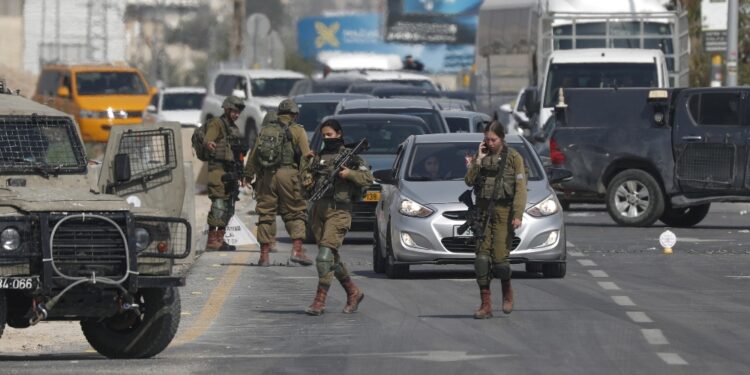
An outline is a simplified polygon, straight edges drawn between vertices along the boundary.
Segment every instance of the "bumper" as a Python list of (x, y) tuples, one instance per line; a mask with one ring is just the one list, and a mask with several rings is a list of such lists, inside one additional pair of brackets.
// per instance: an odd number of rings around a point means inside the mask
[(143, 119), (132, 117), (134, 118), (120, 119), (94, 118), (76, 118), (82, 134), (83, 140), (86, 142), (107, 142), (110, 132), (110, 130), (113, 126), (141, 124)]

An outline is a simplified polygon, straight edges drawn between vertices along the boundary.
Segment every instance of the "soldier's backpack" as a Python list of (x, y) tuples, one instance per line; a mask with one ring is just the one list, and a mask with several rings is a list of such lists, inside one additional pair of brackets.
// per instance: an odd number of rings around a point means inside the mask
[[(211, 120), (204, 123), (198, 128), (194, 132), (191, 138), (191, 142), (197, 158), (202, 161), (208, 161), (210, 158), (210, 150), (206, 146), (204, 142), (206, 133), (208, 126), (213, 120)], [(219, 118), (223, 125), (222, 130), (225, 135), (226, 133), (226, 128), (223, 119)]]
[(284, 127), (277, 121), (271, 121), (262, 128), (257, 138), (257, 144), (256, 157), (259, 164), (264, 168), (275, 167), (281, 164), (282, 160), (283, 152), (286, 142), (291, 142), (291, 136), (288, 127)]

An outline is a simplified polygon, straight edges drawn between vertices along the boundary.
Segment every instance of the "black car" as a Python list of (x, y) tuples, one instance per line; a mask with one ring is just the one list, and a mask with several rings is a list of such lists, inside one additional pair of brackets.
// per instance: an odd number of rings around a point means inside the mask
[(334, 114), (339, 102), (347, 100), (372, 98), (372, 96), (361, 94), (335, 93), (319, 93), (317, 94), (306, 94), (293, 97), (293, 99), (299, 107), (299, 116), (297, 121), (305, 128), (309, 139), (324, 117)]
[(416, 116), (423, 119), (430, 129), (430, 133), (450, 133), (448, 125), (440, 110), (441, 108), (429, 98), (400, 98), (382, 99), (368, 99), (350, 100), (340, 103), (335, 114), (368, 113), (397, 114)]
[(315, 93), (345, 93), (352, 83), (364, 81), (362, 79), (345, 77), (337, 77), (335, 78), (311, 79), (306, 79), (296, 82), (290, 91), (289, 96), (294, 96)]
[[(330, 116), (323, 119), (322, 123), (329, 119), (336, 119), (342, 126), (345, 143), (350, 144), (355, 143), (364, 138), (368, 140), (369, 148), (361, 154), (373, 170), (387, 169), (392, 167), (399, 145), (412, 134), (428, 134), (432, 133), (428, 125), (420, 117), (402, 115), (386, 114), (347, 114)], [(381, 190), (380, 185), (374, 184), (369, 187), (363, 196), (362, 200), (354, 203), (352, 214), (352, 230), (371, 231), (375, 220), (375, 208), (380, 198)], [(319, 127), (313, 135), (310, 146), (313, 151), (318, 152), (323, 148), (322, 138)], [(307, 241), (312, 243), (312, 234), (308, 231)]]

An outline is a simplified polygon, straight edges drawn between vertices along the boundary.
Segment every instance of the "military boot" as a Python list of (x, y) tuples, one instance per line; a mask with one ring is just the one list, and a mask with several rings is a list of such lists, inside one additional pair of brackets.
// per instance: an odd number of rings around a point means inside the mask
[(491, 294), (489, 287), (480, 287), (481, 305), (479, 309), (474, 313), (474, 319), (487, 319), (492, 317)]
[(236, 247), (225, 242), (224, 239), (225, 233), (225, 229), (221, 229), (216, 232), (218, 232), (217, 236), (218, 238), (221, 242), (221, 244), (217, 251), (236, 251)]
[(347, 301), (345, 306), (342, 312), (346, 314), (350, 314), (356, 312), (360, 303), (363, 299), (365, 295), (359, 288), (355, 286), (353, 282), (349, 276), (339, 280), (342, 286), (345, 290), (347, 294)]
[(277, 243), (277, 242), (274, 238), (270, 244), (270, 251), (271, 253), (275, 253), (278, 252)]
[(217, 251), (221, 248), (222, 244), (222, 237), (219, 237), (219, 231), (217, 230), (209, 230), (208, 235), (208, 237), (206, 245), (206, 251)]
[(501, 280), (502, 292), (503, 298), (502, 311), (506, 314), (510, 314), (513, 309), (513, 293), (511, 285), (511, 280), (509, 279), (507, 280)]
[(308, 315), (319, 316), (323, 314), (325, 310), (325, 302), (330, 285), (326, 285), (319, 283), (317, 287), (316, 295), (313, 302), (305, 311)]
[(302, 239), (293, 239), (292, 256), (291, 254), (290, 261), (306, 266), (309, 266), (313, 264), (313, 262), (310, 258), (306, 256), (305, 251), (302, 245), (303, 241)]
[(261, 248), (259, 261), (258, 262), (258, 266), (265, 267), (269, 267), (270, 265), (269, 254), (270, 248), (270, 244), (261, 244)]

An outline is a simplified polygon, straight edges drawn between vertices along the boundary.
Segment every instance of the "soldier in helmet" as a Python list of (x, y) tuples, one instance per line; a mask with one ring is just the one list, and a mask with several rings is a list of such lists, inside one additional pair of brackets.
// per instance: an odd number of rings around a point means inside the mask
[(305, 130), (296, 120), (299, 110), (295, 102), (290, 99), (285, 99), (279, 105), (275, 121), (269, 120), (261, 129), (245, 168), (244, 177), (248, 181), (255, 179), (256, 193), (256, 210), (259, 216), (257, 228), (258, 240), (261, 245), (261, 254), (258, 262), (259, 266), (270, 266), (269, 253), (276, 236), (276, 226), (275, 221), (277, 213), (281, 215), (293, 244), (290, 261), (307, 266), (312, 265), (312, 260), (306, 255), (302, 243), (306, 233), (306, 215), (307, 203), (302, 195), (300, 179), (300, 171), (307, 167), (308, 160), (313, 154), (310, 150)]
[(228, 244), (224, 241), (225, 229), (229, 221), (234, 214), (234, 204), (242, 177), (238, 171), (238, 165), (241, 170), (243, 154), (246, 150), (239, 129), (235, 123), (245, 107), (243, 100), (235, 96), (228, 96), (223, 103), (224, 114), (217, 118), (212, 119), (207, 126), (204, 142), (206, 147), (210, 152), (210, 157), (208, 161), (208, 191), (212, 204), (207, 219), (209, 230), (208, 239), (206, 247), (206, 251), (235, 251), (235, 247)]

